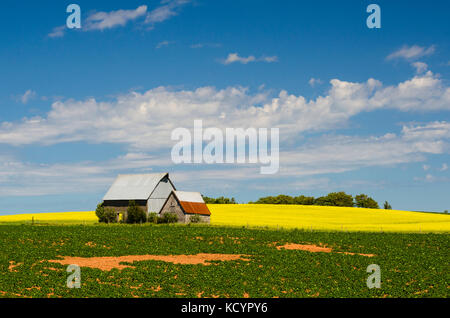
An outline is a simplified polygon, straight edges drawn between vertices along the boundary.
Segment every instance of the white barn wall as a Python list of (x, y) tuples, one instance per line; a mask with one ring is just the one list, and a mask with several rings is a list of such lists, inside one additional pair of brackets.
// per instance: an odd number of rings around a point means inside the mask
[(169, 196), (171, 192), (175, 190), (168, 178), (164, 178), (164, 179), (160, 181), (150, 196), (148, 202), (148, 212), (154, 212), (159, 213), (165, 202)]

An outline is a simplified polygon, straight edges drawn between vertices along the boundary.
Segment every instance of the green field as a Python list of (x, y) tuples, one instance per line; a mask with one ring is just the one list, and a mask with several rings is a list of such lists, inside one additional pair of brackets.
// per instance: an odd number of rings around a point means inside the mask
[[(346, 232), (324, 232), (293, 230), (273, 230), (221, 227), (175, 225), (72, 225), (60, 226), (0, 225), (0, 243), (2, 247), (0, 255), (0, 297), (449, 297), (449, 234), (410, 234)], [(102, 270), (97, 268), (81, 267), (81, 289), (66, 288), (67, 266), (48, 261), (60, 259), (64, 256), (85, 257), (143, 255), (193, 255), (199, 253), (230, 254), (245, 254), (245, 259), (229, 261), (215, 261), (207, 265), (178, 264), (157, 260), (138, 261), (123, 269)], [(311, 244), (333, 248), (332, 253), (279, 249), (275, 248), (286, 243)], [(381, 268), (381, 289), (368, 289), (366, 267), (371, 264), (378, 264)], [(376, 254), (372, 257), (346, 254), (340, 252)]]

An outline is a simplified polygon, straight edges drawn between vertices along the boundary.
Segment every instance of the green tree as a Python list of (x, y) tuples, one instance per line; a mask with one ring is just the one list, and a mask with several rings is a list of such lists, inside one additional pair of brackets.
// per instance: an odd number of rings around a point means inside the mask
[(392, 206), (387, 202), (389, 201), (385, 201), (384, 204), (384, 209), (390, 209), (388, 210), (392, 209)]
[(236, 201), (234, 197), (230, 199), (222, 196), (217, 198), (213, 198), (205, 196), (202, 196), (206, 204), (236, 204)]
[(355, 195), (355, 205), (358, 207), (362, 208), (366, 208), (379, 209), (379, 206), (377, 202), (372, 198), (365, 194)]
[(328, 206), (352, 207), (354, 206), (353, 199), (352, 195), (347, 194), (344, 192), (333, 192), (331, 193), (330, 193), (326, 196), (320, 197), (315, 200), (315, 205)]
[(294, 203), (294, 204), (303, 205), (313, 205), (315, 200), (315, 198), (313, 197), (307, 197), (303, 195), (299, 195), (301, 196), (298, 196), (293, 199)]
[(145, 211), (138, 206), (134, 200), (129, 200), (129, 205), (127, 211), (127, 215), (126, 222), (130, 224), (141, 223), (145, 223), (146, 221), (146, 215)]

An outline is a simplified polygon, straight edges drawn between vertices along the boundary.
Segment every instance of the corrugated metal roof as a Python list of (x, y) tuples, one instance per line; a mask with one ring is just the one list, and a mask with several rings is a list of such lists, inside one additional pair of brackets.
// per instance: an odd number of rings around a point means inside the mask
[(157, 173), (153, 174), (135, 174), (119, 175), (102, 200), (147, 200), (158, 184), (165, 176), (168, 176), (168, 173)]
[(192, 202), (200, 203), (204, 203), (204, 201), (200, 193), (198, 192), (192, 192), (178, 191), (174, 191), (179, 201)]
[(185, 212), (185, 213), (190, 214), (210, 215), (211, 215), (211, 213), (205, 203), (192, 202), (180, 201), (180, 204)]

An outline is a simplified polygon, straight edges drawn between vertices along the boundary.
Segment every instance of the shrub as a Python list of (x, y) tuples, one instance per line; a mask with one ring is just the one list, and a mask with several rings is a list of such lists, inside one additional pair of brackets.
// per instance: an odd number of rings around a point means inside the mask
[(190, 223), (200, 223), (201, 221), (201, 217), (197, 214), (195, 214), (191, 216), (190, 219)]
[(106, 223), (117, 223), (117, 213), (113, 210), (115, 209), (109, 208), (104, 208), (104, 218)]
[(148, 221), (150, 223), (156, 223), (154, 224), (158, 223), (158, 214), (154, 212), (153, 212), (149, 214), (147, 222)]
[(161, 217), (159, 218), (158, 223), (177, 223), (178, 221), (178, 217), (176, 213), (166, 213)]
[(103, 203), (99, 203), (101, 204), (98, 204), (95, 212), (97, 217), (98, 217), (100, 223), (106, 223), (106, 221), (104, 209)]
[(355, 195), (355, 205), (358, 207), (362, 208), (366, 208), (379, 209), (379, 205), (378, 204), (374, 199), (370, 197), (365, 194)]
[(138, 206), (134, 200), (130, 200), (132, 201), (129, 201), (129, 205), (127, 210), (127, 214), (126, 223), (132, 224), (139, 223), (145, 223), (146, 221), (146, 213)]

